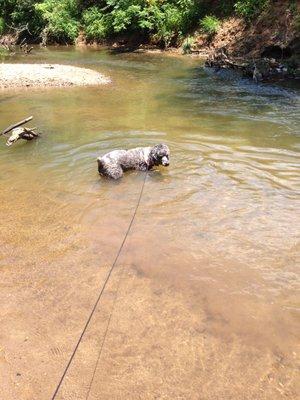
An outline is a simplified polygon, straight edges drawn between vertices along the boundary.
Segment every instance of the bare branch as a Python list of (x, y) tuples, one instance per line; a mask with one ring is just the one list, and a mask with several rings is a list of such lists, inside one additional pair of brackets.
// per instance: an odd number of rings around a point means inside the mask
[(0, 133), (0, 137), (2, 135), (8, 134), (7, 133), (16, 128), (32, 120), (33, 116), (31, 116), (19, 122), (8, 127), (3, 131)]

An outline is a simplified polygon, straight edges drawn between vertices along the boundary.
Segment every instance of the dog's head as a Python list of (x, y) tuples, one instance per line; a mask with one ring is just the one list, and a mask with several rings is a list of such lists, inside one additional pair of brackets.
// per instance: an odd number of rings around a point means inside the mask
[(158, 144), (151, 149), (150, 156), (150, 160), (153, 164), (157, 166), (159, 165), (168, 166), (169, 164), (170, 151), (167, 145), (163, 144)]

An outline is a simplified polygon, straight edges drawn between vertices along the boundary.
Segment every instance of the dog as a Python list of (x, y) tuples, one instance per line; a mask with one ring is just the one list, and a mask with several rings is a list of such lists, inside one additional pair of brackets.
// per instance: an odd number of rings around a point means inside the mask
[(123, 175), (124, 171), (131, 170), (135, 170), (146, 171), (151, 169), (155, 166), (162, 165), (166, 167), (169, 165), (170, 150), (166, 144), (159, 144), (152, 147), (141, 147), (128, 150), (114, 150), (102, 156), (97, 159), (99, 174), (114, 179), (120, 179)]

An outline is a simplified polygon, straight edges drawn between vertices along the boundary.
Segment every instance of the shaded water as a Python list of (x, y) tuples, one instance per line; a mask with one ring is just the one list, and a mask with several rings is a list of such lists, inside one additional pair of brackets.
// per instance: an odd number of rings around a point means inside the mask
[(299, 387), (299, 275), (296, 265), (299, 252), (299, 173), (300, 96), (296, 90), (253, 84), (248, 81), (222, 79), (205, 71), (198, 60), (160, 55), (125, 54), (111, 55), (105, 52), (59, 48), (55, 50), (38, 50), (24, 61), (66, 63), (93, 68), (111, 77), (113, 84), (101, 87), (0, 92), (1, 128), (30, 114), (44, 136), (39, 140), (6, 148), (2, 138), (0, 150), (1, 251), (0, 300), (1, 304), (0, 365), (5, 381), (2, 388), (5, 399), (47, 399), (53, 391), (110, 265), (122, 240), (135, 206), (143, 178), (142, 174), (131, 172), (118, 183), (100, 179), (97, 174), (96, 157), (115, 148), (127, 148), (164, 142), (171, 148), (171, 167), (149, 172), (140, 209), (102, 308), (98, 312), (60, 395), (65, 399), (85, 398), (109, 314), (113, 306), (115, 289), (119, 288), (108, 336), (90, 393), (90, 398), (113, 399), (254, 399), (297, 398)]

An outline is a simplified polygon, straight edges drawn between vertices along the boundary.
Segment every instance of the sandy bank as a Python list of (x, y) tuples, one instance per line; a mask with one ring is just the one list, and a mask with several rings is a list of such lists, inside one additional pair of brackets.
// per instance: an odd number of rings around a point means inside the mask
[(51, 87), (74, 86), (99, 85), (111, 82), (108, 78), (98, 72), (89, 69), (66, 65), (50, 64), (0, 64), (0, 88), (23, 87)]

